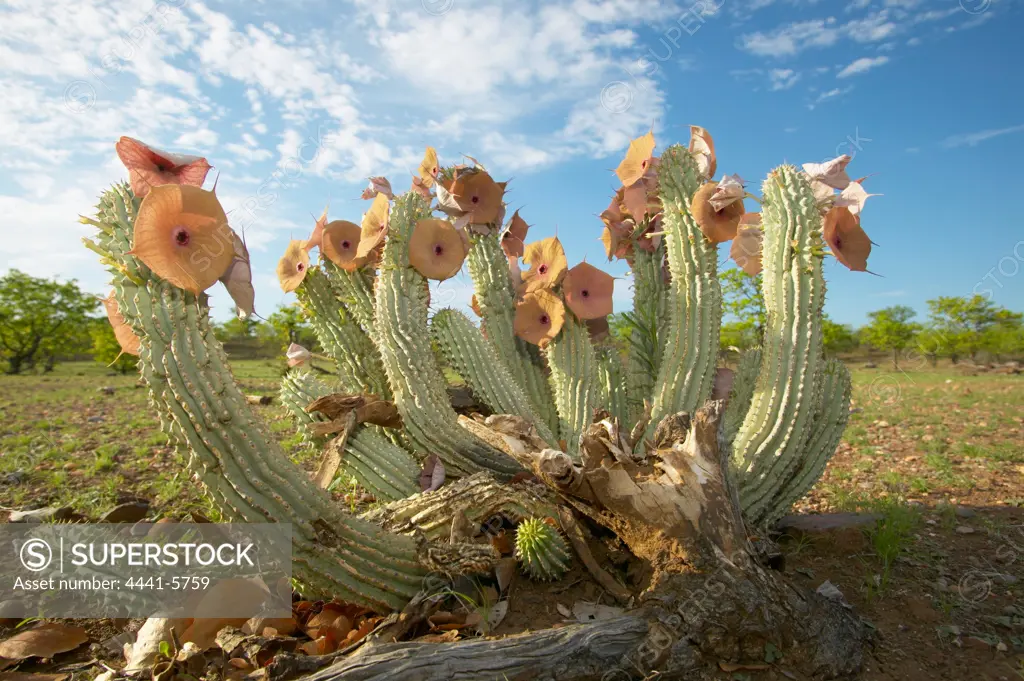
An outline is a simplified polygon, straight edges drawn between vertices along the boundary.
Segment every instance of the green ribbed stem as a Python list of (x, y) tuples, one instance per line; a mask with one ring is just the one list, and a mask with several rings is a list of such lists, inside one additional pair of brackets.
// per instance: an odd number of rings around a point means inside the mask
[(296, 293), (300, 302), (309, 312), (311, 325), (326, 354), (335, 359), (339, 373), (342, 390), (352, 393), (370, 393), (385, 399), (391, 397), (383, 367), (374, 344), (352, 316), (348, 315), (338, 300), (330, 283), (322, 271), (311, 267)]
[(543, 350), (551, 371), (551, 386), (559, 416), (561, 437), (566, 441), (568, 454), (574, 458), (579, 456), (579, 440), (585, 429), (591, 424), (600, 392), (598, 376), (598, 361), (586, 325), (576, 320), (571, 314), (567, 314), (562, 330), (554, 340)]
[(315, 436), (312, 430), (313, 424), (326, 421), (326, 417), (316, 412), (312, 413), (307, 412), (306, 408), (310, 403), (319, 398), (335, 392), (325, 383), (319, 379), (311, 372), (304, 369), (295, 368), (290, 370), (283, 379), (279, 391), (279, 399), (281, 403), (295, 419), (298, 429), (305, 442), (311, 446), (319, 448), (325, 444), (326, 438)]
[(748, 516), (748, 521), (755, 526), (770, 526), (788, 512), (792, 505), (806, 494), (822, 475), (828, 462), (835, 453), (840, 442), (848, 421), (852, 387), (849, 371), (842, 362), (831, 357), (826, 362), (823, 372), (823, 388), (820, 400), (810, 428), (812, 434), (804, 450), (798, 466), (762, 513), (756, 516)]
[(598, 361), (598, 370), (599, 398), (597, 404), (604, 407), (617, 419), (623, 428), (630, 428), (635, 421), (630, 420), (627, 397), (627, 389), (624, 377), (624, 366), (618, 351), (614, 346), (607, 345), (596, 349)]
[(483, 336), (481, 332), (465, 314), (451, 309), (445, 309), (433, 314), (430, 327), (432, 337), (441, 349), (450, 366), (465, 379), (475, 394), (495, 413), (517, 415), (534, 424), (540, 437), (552, 446), (557, 446), (557, 439), (542, 419), (535, 413), (532, 403), (520, 385), (511, 375), (495, 349)]
[[(387, 437), (387, 430), (374, 426), (359, 426), (348, 438), (338, 473), (355, 478), (360, 485), (376, 498), (383, 501), (391, 501), (404, 498), (419, 492), (418, 478), (421, 468), (414, 457)], [(293, 370), (286, 375), (281, 388), (281, 401), (295, 417), (307, 441), (318, 447), (324, 446), (329, 438), (313, 436), (310, 426), (314, 423), (326, 420), (321, 414), (306, 412), (306, 407), (315, 400), (334, 392), (328, 385), (307, 371)]]
[(351, 272), (342, 269), (327, 259), (322, 259), (321, 265), (324, 274), (330, 283), (338, 300), (351, 317), (357, 322), (368, 335), (372, 333), (374, 316), (373, 285), (372, 273), (362, 268)]
[(424, 455), (437, 454), (451, 476), (464, 476), (486, 469), (502, 476), (510, 476), (522, 470), (514, 460), (480, 440), (458, 425), (457, 415), (450, 405), (444, 377), (431, 349), (427, 320), (429, 287), (425, 278), (409, 265), (408, 244), (412, 229), (418, 220), (431, 217), (428, 203), (416, 194), (406, 193), (396, 199), (392, 209), (389, 231), (375, 290), (375, 336), (393, 393), (393, 399), (401, 414), (407, 434), (414, 449)]
[(507, 262), (497, 237), (484, 235), (476, 238), (467, 256), (468, 268), (473, 281), (477, 304), (481, 314), (481, 329), (485, 337), (492, 343), (511, 374), (518, 379), (533, 403), (535, 412), (543, 418), (552, 432), (558, 429), (558, 418), (548, 380), (538, 349), (514, 335), (513, 325), (515, 310), (515, 297)]
[(734, 441), (737, 434), (750, 407), (761, 363), (761, 350), (756, 348), (747, 351), (743, 354), (735, 373), (732, 387), (723, 417), (723, 435), (726, 441), (730, 443)]
[(733, 463), (738, 473), (741, 505), (748, 518), (762, 518), (772, 505), (772, 498), (804, 460), (804, 451), (812, 434), (813, 418), (820, 400), (821, 382), (819, 375), (823, 364), (821, 320), (825, 289), (821, 268), (823, 253), (821, 234), (822, 221), (810, 183), (793, 166), (782, 166), (770, 174), (763, 185), (763, 290), (767, 314), (762, 353), (762, 362), (750, 408), (736, 437), (733, 448)]
[(250, 522), (285, 522), (293, 524), (293, 574), (308, 594), (336, 597), (383, 611), (403, 607), (419, 589), (426, 569), (420, 564), (414, 540), (386, 533), (378, 526), (350, 516), (334, 506), (327, 494), (315, 487), (304, 472), (288, 460), (281, 448), (263, 432), (232, 376), (223, 349), (209, 327), (207, 295), (196, 296), (164, 283), (133, 257), (125, 255), (132, 239), (132, 224), (140, 203), (123, 184), (104, 194), (99, 219), (114, 215), (98, 238), (99, 246), (111, 259), (115, 294), (122, 316), (141, 338), (140, 369), (158, 408), (173, 417), (174, 429), (190, 449), (189, 467), (210, 494), (227, 520)]
[(684, 146), (674, 145), (665, 151), (658, 166), (660, 195), (664, 211), (663, 218), (664, 240), (671, 279), (667, 300), (669, 315), (668, 327), (662, 335), (664, 346), (653, 394), (651, 421), (645, 436), (649, 438), (664, 417), (679, 412), (694, 413), (711, 395), (716, 369), (722, 308), (722, 298), (717, 273), (717, 247), (706, 239), (690, 212), (691, 199), (699, 187), (701, 178), (695, 159)]
[(653, 254), (635, 248), (631, 268), (633, 275), (633, 318), (637, 325), (631, 332), (626, 374), (628, 402), (628, 417), (623, 423), (635, 424), (644, 413), (644, 401), (652, 399), (656, 379), (659, 370), (664, 340), (669, 322), (667, 295), (668, 288), (662, 269), (665, 256), (664, 240)]

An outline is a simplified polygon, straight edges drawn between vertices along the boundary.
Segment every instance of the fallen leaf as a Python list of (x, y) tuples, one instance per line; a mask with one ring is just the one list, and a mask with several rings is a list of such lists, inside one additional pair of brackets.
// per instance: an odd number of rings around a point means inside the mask
[(495, 573), (498, 584), (499, 590), (502, 593), (506, 592), (517, 572), (517, 560), (513, 557), (507, 557), (499, 560), (495, 568)]
[(557, 603), (556, 606), (557, 611), (565, 618), (572, 618), (573, 614), (571, 610), (566, 606), (560, 603)]
[(81, 627), (52, 622), (45, 622), (39, 625), (0, 642), (0, 657), (6, 658), (10, 660), (21, 660), (34, 657), (51, 658), (56, 654), (73, 650), (87, 641), (89, 637), (85, 630)]
[(165, 641), (169, 643), (171, 639), (171, 628), (178, 632), (182, 632), (192, 623), (192, 619), (184, 618), (169, 619), (165, 618), (148, 618), (139, 630), (134, 644), (125, 645), (125, 655), (127, 662), (124, 671), (129, 674), (147, 670), (152, 667), (153, 662), (160, 653), (160, 644)]
[(573, 605), (572, 614), (577, 621), (584, 623), (609, 619), (619, 616), (624, 612), (623, 608), (592, 603), (585, 601), (578, 601)]
[(69, 674), (43, 674), (19, 672), (2, 672), (0, 675), (0, 681), (63, 681), (69, 677)]

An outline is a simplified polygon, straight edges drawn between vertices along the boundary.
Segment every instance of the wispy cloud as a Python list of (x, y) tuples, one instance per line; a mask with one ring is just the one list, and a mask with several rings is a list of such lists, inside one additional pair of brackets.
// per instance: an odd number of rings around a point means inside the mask
[(964, 146), (974, 146), (991, 139), (1005, 135), (1024, 131), (1024, 124), (1004, 128), (983, 130), (976, 132), (959, 134), (950, 136), (943, 140), (942, 145), (947, 148), (954, 148)]
[(800, 79), (800, 75), (791, 69), (774, 69), (768, 73), (771, 81), (771, 91), (785, 90), (789, 89), (795, 85)]
[(808, 108), (812, 110), (822, 103), (850, 92), (853, 88), (853, 86), (849, 86), (844, 88), (835, 88), (819, 94), (812, 103), (808, 104)]
[(846, 78), (855, 75), (861, 74), (878, 67), (884, 65), (890, 61), (890, 58), (886, 56), (881, 56), (872, 58), (866, 57), (857, 59), (845, 67), (837, 73), (837, 78)]

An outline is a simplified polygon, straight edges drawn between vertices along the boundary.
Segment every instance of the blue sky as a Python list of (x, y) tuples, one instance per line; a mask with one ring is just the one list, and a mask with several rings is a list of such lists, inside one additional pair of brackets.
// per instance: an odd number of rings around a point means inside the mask
[[(458, 162), (462, 152), (478, 158), (498, 179), (512, 178), (508, 200), (532, 225), (535, 239), (558, 232), (571, 261), (603, 262), (598, 217), (615, 187), (614, 169), (630, 139), (654, 127), (659, 146), (688, 141), (688, 125), (703, 125), (714, 135), (720, 173), (739, 173), (756, 194), (766, 173), (780, 163), (818, 162), (847, 152), (851, 177), (870, 176), (863, 225), (877, 245), (868, 266), (881, 276), (850, 272), (829, 260), (827, 312), (838, 321), (860, 325), (870, 310), (901, 303), (925, 313), (925, 299), (990, 292), (996, 304), (1024, 311), (1024, 229), (1014, 202), (1024, 179), (1019, 160), (1024, 156), (1024, 50), (1020, 36), (1024, 15), (1020, 0), (714, 0), (669, 2), (648, 0), (305, 0), (287, 3), (180, 0), (6, 0), (0, 10), (0, 209), (6, 267), (79, 280), (88, 290), (104, 293), (106, 274), (79, 240), (89, 232), (76, 221), (103, 187), (125, 175), (112, 147), (122, 133), (169, 150), (204, 154), (220, 174), (218, 191), (236, 229), (244, 230), (253, 259), (257, 312), (267, 314), (289, 298), (278, 289), (273, 267), (290, 238), (303, 238), (329, 200), (331, 218), (357, 220), (369, 204), (357, 199), (370, 174), (384, 174), (403, 192), (428, 143), (438, 148), (442, 162)], [(465, 305), (472, 289), (462, 274), (440, 286), (435, 303)], [(628, 305), (630, 294), (626, 268), (615, 262), (617, 306)], [(215, 316), (224, 319), (231, 301), (219, 286), (211, 290)]]

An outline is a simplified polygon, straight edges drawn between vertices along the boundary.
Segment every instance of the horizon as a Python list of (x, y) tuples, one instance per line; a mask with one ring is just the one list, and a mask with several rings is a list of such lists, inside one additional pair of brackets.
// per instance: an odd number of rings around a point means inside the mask
[[(835, 322), (861, 327), (872, 310), (907, 304), (925, 321), (928, 299), (989, 293), (993, 304), (1024, 311), (1024, 237), (1002, 216), (1001, 185), (1014, 186), (1022, 177), (1017, 159), (1024, 155), (1024, 119), (1018, 118), (1022, 74), (984, 66), (1009, 62), (1022, 12), (1019, 0), (856, 0), (839, 9), (811, 0), (705, 0), (661, 3), (650, 0), (574, 0), (549, 4), (443, 0), (348, 0), (340, 13), (323, 0), (304, 0), (298, 9), (173, 0), (140, 7), (126, 0), (58, 1), (47, 6), (16, 0), (0, 9), (0, 89), (0, 199), (9, 269), (79, 281), (83, 289), (104, 295), (108, 274), (79, 241), (89, 230), (77, 222), (109, 184), (127, 177), (113, 150), (123, 134), (168, 151), (204, 155), (214, 166), (219, 196), (235, 228), (244, 232), (251, 252), (258, 313), (264, 316), (295, 297), (281, 293), (273, 270), (290, 238), (305, 238), (328, 202), (330, 219), (358, 220), (369, 204), (358, 198), (370, 175), (385, 175), (398, 192), (405, 191), (427, 145), (435, 146), (444, 165), (473, 155), (499, 180), (512, 178), (505, 201), (531, 224), (530, 241), (558, 233), (572, 264), (585, 258), (620, 278), (628, 271), (623, 262), (605, 263), (598, 217), (617, 185), (613, 171), (630, 140), (654, 128), (658, 155), (671, 143), (687, 144), (689, 124), (702, 125), (714, 136), (720, 175), (737, 173), (755, 194), (768, 171), (785, 162), (798, 165), (849, 153), (851, 177), (868, 176), (863, 226), (875, 243), (867, 274), (848, 271), (828, 257), (826, 311)], [(437, 287), (436, 305), (468, 306), (471, 285), (465, 272)], [(214, 318), (229, 319), (230, 298), (218, 285), (210, 291)], [(629, 309), (628, 279), (616, 281), (616, 313)], [(727, 246), (720, 249), (720, 267), (729, 267)]]

